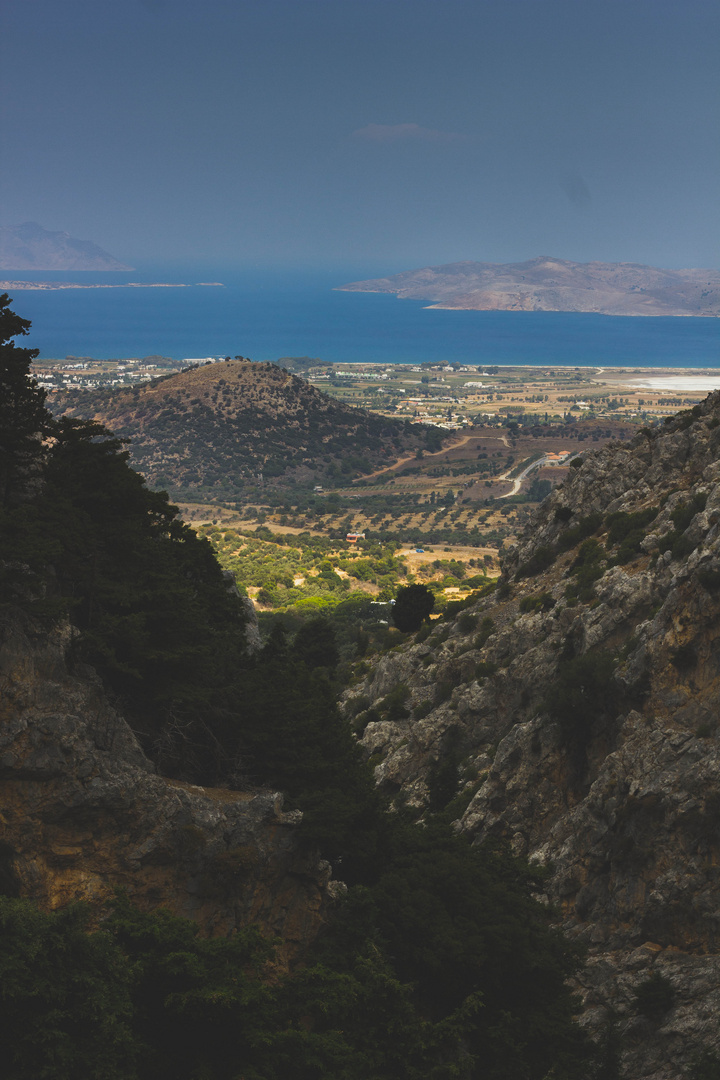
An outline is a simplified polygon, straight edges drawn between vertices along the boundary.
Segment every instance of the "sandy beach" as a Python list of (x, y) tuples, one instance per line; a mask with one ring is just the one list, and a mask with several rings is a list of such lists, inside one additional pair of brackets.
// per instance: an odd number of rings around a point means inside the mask
[(716, 375), (690, 375), (684, 376), (674, 375), (649, 377), (644, 379), (634, 378), (627, 380), (628, 384), (640, 388), (654, 390), (664, 390), (680, 392), (710, 392), (720, 389), (720, 374)]

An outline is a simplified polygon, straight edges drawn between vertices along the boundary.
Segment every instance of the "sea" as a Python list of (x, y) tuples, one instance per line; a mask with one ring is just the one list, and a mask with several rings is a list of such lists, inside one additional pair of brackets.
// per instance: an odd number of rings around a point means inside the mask
[(720, 319), (688, 317), (622, 317), (576, 313), (447, 311), (428, 309), (427, 301), (401, 300), (391, 295), (335, 291), (343, 283), (381, 275), (383, 270), (353, 267), (318, 270), (147, 265), (131, 273), (29, 272), (0, 274), (3, 278), (121, 285), (131, 282), (179, 282), (189, 287), (38, 290), (10, 290), (15, 312), (32, 321), (32, 332), (20, 343), (40, 350), (40, 359), (61, 359), (71, 356), (107, 359), (164, 355), (178, 361), (240, 355), (263, 361), (305, 356), (332, 362), (406, 364), (443, 361), (470, 364), (720, 369)]

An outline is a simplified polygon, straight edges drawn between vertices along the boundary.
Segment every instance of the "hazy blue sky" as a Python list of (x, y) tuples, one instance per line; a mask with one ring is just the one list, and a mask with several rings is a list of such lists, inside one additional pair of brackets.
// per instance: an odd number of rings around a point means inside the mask
[(577, 260), (634, 261), (664, 266), (718, 266), (720, 4), (707, 0), (203, 0), (4, 0), (0, 51), (3, 165), (0, 193), (0, 224), (31, 220), (96, 242), (127, 262), (183, 260), (320, 266), (365, 265), (381, 272), (464, 259), (503, 262), (550, 254)]

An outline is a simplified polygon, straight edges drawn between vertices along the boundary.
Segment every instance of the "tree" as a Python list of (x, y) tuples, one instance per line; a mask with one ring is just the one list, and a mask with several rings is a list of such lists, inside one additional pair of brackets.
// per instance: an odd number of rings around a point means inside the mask
[(414, 584), (399, 588), (392, 614), (393, 621), (398, 629), (406, 633), (417, 631), (433, 609), (435, 602), (435, 597), (427, 586), (420, 584)]
[(3, 1048), (3, 1075), (9, 1080), (21, 1080), (30, 1076), (67, 1080), (86, 1075), (102, 1080), (128, 1080), (135, 1075), (134, 1062), (138, 1049), (131, 1031), (130, 966), (106, 932), (88, 933), (90, 909), (75, 904), (54, 915), (38, 911), (29, 901), (0, 897), (0, 1038)]
[(323, 667), (332, 668), (336, 666), (339, 660), (339, 655), (335, 633), (331, 624), (326, 618), (319, 616), (308, 621), (299, 628), (294, 641), (295, 656), (309, 668)]
[(30, 363), (39, 354), (37, 349), (17, 348), (11, 338), (27, 334), (31, 325), (29, 321), (21, 318), (10, 309), (10, 297), (3, 293), (0, 297), (0, 507), (6, 507), (22, 498), (34, 470), (39, 464), (42, 454), (42, 436), (47, 433), (51, 417), (44, 406), (45, 392), (30, 375)]

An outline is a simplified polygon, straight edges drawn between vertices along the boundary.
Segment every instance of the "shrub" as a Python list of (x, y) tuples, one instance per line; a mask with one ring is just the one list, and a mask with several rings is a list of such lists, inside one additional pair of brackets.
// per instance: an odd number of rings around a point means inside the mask
[(475, 675), (476, 679), (488, 677), (493, 675), (497, 671), (498, 667), (496, 663), (489, 661), (482, 661), (477, 663), (475, 670)]
[(715, 591), (720, 588), (720, 569), (716, 568), (709, 568), (698, 571), (698, 579), (703, 588), (709, 591)]
[(394, 722), (407, 718), (410, 714), (409, 709), (405, 706), (410, 694), (409, 688), (404, 684), (398, 684), (377, 706), (378, 710), (384, 713), (384, 718), (389, 721)]
[(635, 530), (643, 528), (654, 520), (658, 513), (658, 508), (649, 508), (633, 513), (619, 511), (606, 516), (605, 523), (609, 526), (608, 539), (608, 545), (612, 546), (624, 540)]
[(464, 633), (468, 633), (476, 628), (478, 616), (466, 611), (461, 614), (458, 620), (458, 628)]
[(561, 551), (565, 551), (575, 546), (583, 540), (593, 535), (598, 529), (602, 523), (604, 517), (599, 513), (591, 513), (591, 514), (581, 517), (577, 524), (563, 532), (558, 541), (558, 546)]
[(453, 681), (446, 678), (447, 679), (442, 679), (436, 684), (434, 698), (434, 705), (437, 706), (448, 700), (451, 696), (455, 685)]
[(491, 637), (495, 630), (495, 622), (488, 616), (483, 618), (479, 632), (474, 639), (473, 644), (476, 649), (480, 649), (486, 644), (487, 640)]
[(557, 554), (553, 548), (547, 545), (540, 545), (526, 562), (519, 567), (515, 575), (515, 580), (520, 580), (524, 578), (534, 576), (549, 568), (555, 561)]
[(546, 612), (552, 609), (555, 605), (555, 601), (550, 593), (546, 591), (542, 593), (532, 596), (525, 597), (520, 601), (519, 608), (520, 612), (526, 613), (533, 612)]
[(688, 1076), (688, 1080), (720, 1080), (720, 1056), (714, 1051), (705, 1048), (693, 1057), (691, 1064), (691, 1070)]
[(433, 710), (434, 706), (433, 702), (431, 700), (425, 699), (415, 706), (412, 713), (412, 720), (421, 720)]
[(431, 765), (428, 774), (427, 782), (428, 792), (428, 807), (431, 812), (437, 812), (445, 808), (448, 804), (457, 794), (459, 782), (459, 765), (461, 758), (461, 729), (454, 725), (445, 734), (439, 756)]
[(670, 981), (658, 972), (654, 972), (645, 980), (634, 991), (636, 1012), (652, 1020), (658, 1020), (668, 1012), (674, 1003), (675, 991)]
[(614, 710), (618, 702), (617, 688), (613, 678), (616, 662), (610, 653), (601, 651), (584, 654), (561, 664), (557, 678), (544, 700), (543, 707), (553, 718), (559, 721), (566, 737), (574, 741), (580, 746), (585, 746), (590, 739), (595, 722), (604, 714)]

